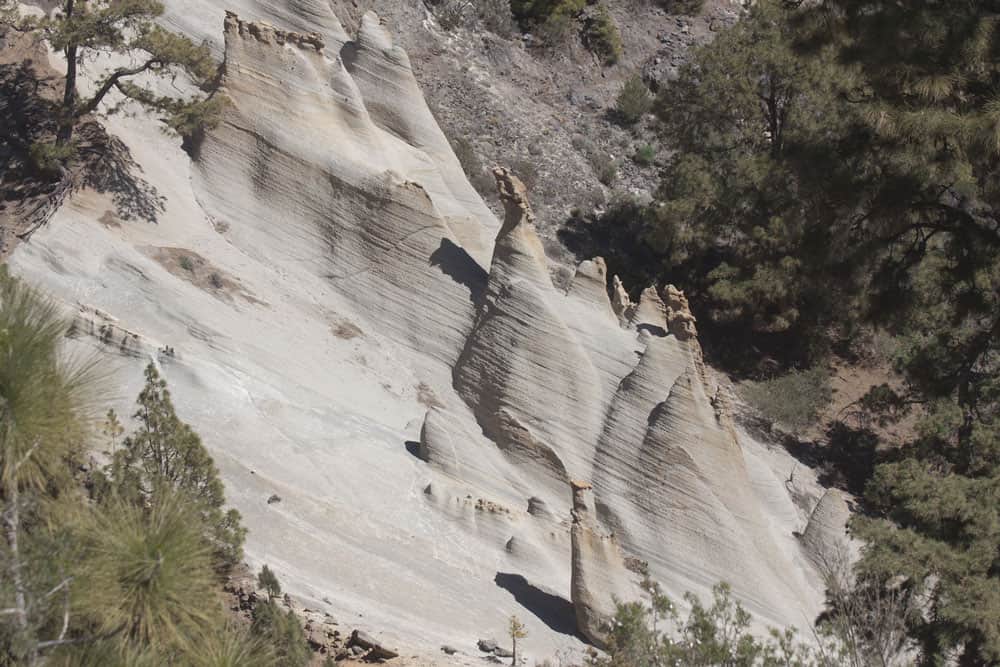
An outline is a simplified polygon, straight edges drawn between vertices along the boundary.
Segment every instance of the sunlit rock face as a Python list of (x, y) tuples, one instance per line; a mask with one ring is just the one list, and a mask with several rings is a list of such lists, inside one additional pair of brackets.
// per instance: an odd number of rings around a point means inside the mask
[(148, 361), (161, 365), (182, 415), (200, 431), (225, 474), (228, 495), (249, 526), (248, 559), (275, 568), (288, 590), (318, 608), (418, 649), (471, 645), (477, 637), (500, 636), (511, 613), (528, 624), (527, 652), (537, 659), (597, 642), (613, 597), (636, 597), (643, 568), (675, 598), (689, 590), (701, 595), (723, 579), (762, 624), (803, 625), (813, 617), (822, 598), (815, 556), (841, 541), (847, 505), (818, 486), (789, 456), (753, 441), (734, 426), (725, 395), (703, 363), (695, 324), (682, 293), (670, 286), (650, 286), (633, 305), (616, 277), (609, 298), (607, 269), (599, 257), (582, 263), (567, 289), (553, 285), (524, 185), (502, 167), (494, 170), (505, 218), (497, 221), (469, 184), (420, 93), (405, 56), (373, 13), (350, 38), (324, 2), (240, 2), (223, 20), (221, 3), (203, 0), (169, 7), (172, 25), (202, 37), (210, 23), (224, 34), (222, 93), (229, 100), (219, 125), (204, 137), (191, 160), (148, 116), (114, 117), (107, 126), (129, 146), (144, 184), (156, 192), (155, 223), (118, 216), (109, 197), (81, 191), (12, 258), (13, 271), (44, 286), (74, 311), (73, 348), (102, 355), (113, 378), (115, 408), (126, 415)]

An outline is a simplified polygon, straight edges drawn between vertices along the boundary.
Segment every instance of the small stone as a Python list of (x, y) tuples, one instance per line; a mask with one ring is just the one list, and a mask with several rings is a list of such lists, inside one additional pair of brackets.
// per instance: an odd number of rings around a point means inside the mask
[(457, 649), (449, 645), (442, 645), (441, 650), (445, 653), (449, 655), (453, 655), (457, 653)]
[(480, 639), (477, 644), (480, 651), (488, 653), (494, 652), (498, 647), (498, 642), (494, 639)]

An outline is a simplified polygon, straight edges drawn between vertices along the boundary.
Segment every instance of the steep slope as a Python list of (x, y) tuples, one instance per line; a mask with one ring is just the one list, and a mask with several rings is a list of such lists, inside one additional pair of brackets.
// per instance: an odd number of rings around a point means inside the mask
[[(811, 552), (843, 534), (842, 513), (821, 507), (806, 531), (807, 555), (796, 539), (822, 490), (801, 473), (797, 507), (782, 481), (790, 457), (764, 448), (736, 431), (700, 357), (692, 318), (676, 289), (649, 287), (635, 307), (608, 298), (606, 269), (599, 258), (581, 264), (567, 291), (554, 285), (523, 184), (505, 168), (494, 171), (506, 217), (500, 225), (470, 188), (421, 97), (406, 59), (374, 15), (365, 16), (353, 42), (321, 3), (249, 4), (283, 28), (226, 15), (223, 90), (231, 103), (191, 160), (144, 115), (112, 118), (107, 127), (126, 142), (160, 204), (155, 223), (120, 218), (108, 196), (80, 191), (12, 258), (13, 271), (43, 285), (77, 311), (76, 347), (105, 355), (120, 390), (116, 407), (126, 415), (148, 359), (162, 366), (183, 417), (196, 425), (221, 466), (232, 498), (251, 528), (248, 557), (272, 565), (291, 592), (336, 615), (363, 614), (366, 623), (400, 641), (433, 651), (440, 642), (470, 647), (477, 636), (501, 635), (506, 616), (517, 612), (529, 626), (528, 652), (539, 659), (561, 647), (578, 649), (577, 618), (593, 640), (613, 594), (637, 593), (625, 562), (643, 561), (672, 594), (703, 593), (723, 577), (764, 623), (801, 624), (815, 611), (821, 594)], [(199, 27), (219, 6), (200, 2), (184, 18)], [(570, 480), (593, 485), (593, 502), (574, 500)]]

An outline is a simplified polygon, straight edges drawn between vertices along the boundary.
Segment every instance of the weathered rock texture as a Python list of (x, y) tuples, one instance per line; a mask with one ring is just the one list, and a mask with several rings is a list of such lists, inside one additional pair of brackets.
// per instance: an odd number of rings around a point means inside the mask
[[(822, 600), (814, 554), (843, 532), (843, 512), (818, 501), (823, 491), (803, 471), (794, 498), (783, 484), (792, 459), (754, 442), (735, 428), (698, 347), (695, 322), (680, 291), (651, 285), (633, 305), (617, 280), (609, 298), (605, 264), (598, 258), (582, 263), (566, 289), (554, 286), (523, 184), (506, 169), (494, 170), (506, 216), (500, 225), (470, 187), (420, 94), (407, 59), (373, 13), (365, 16), (353, 41), (324, 2), (243, 0), (235, 5), (274, 24), (226, 16), (222, 93), (230, 100), (219, 125), (203, 139), (194, 164), (144, 116), (112, 119), (108, 128), (124, 140), (165, 203), (155, 223), (102, 224), (111, 202), (94, 191), (79, 192), (12, 259), (12, 268), (78, 308), (75, 346), (113, 353), (121, 393), (115, 406), (126, 415), (149, 358), (161, 364), (181, 414), (201, 432), (226, 477), (228, 496), (247, 518), (249, 558), (272, 566), (292, 593), (336, 617), (361, 611), (372, 629), (389, 630), (385, 645), (463, 645), (487, 633), (499, 636), (511, 612), (528, 624), (527, 651), (541, 658), (561, 647), (579, 648), (576, 629), (597, 644), (613, 598), (639, 595), (625, 560), (642, 561), (675, 599), (688, 590), (704, 595), (718, 580), (730, 581), (738, 598), (765, 624), (803, 624)], [(205, 284), (171, 271), (149, 248), (190, 249), (249, 297), (222, 300)], [(181, 29), (222, 12), (217, 1), (182, 4), (192, 16), (171, 15)], [(592, 501), (581, 483), (572, 504), (567, 488), (572, 479), (592, 482)]]
[(573, 504), (571, 534), (572, 555), (571, 568), (571, 596), (578, 628), (583, 635), (598, 647), (605, 648), (607, 634), (615, 611), (614, 600), (628, 600), (636, 598), (637, 591), (635, 585), (629, 585), (629, 573), (625, 566), (625, 560), (614, 537), (602, 531), (593, 506), (592, 488), (589, 483), (572, 481)]

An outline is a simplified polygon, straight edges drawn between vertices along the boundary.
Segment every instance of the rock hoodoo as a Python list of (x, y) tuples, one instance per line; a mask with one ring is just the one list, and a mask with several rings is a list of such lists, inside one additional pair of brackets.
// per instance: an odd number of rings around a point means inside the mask
[(613, 536), (603, 533), (599, 526), (593, 505), (592, 488), (588, 482), (571, 481), (573, 504), (571, 534), (572, 553), (571, 568), (571, 597), (578, 628), (584, 636), (598, 647), (604, 648), (609, 624), (615, 610), (614, 600), (636, 599), (639, 592), (636, 586), (630, 584), (624, 558)]

